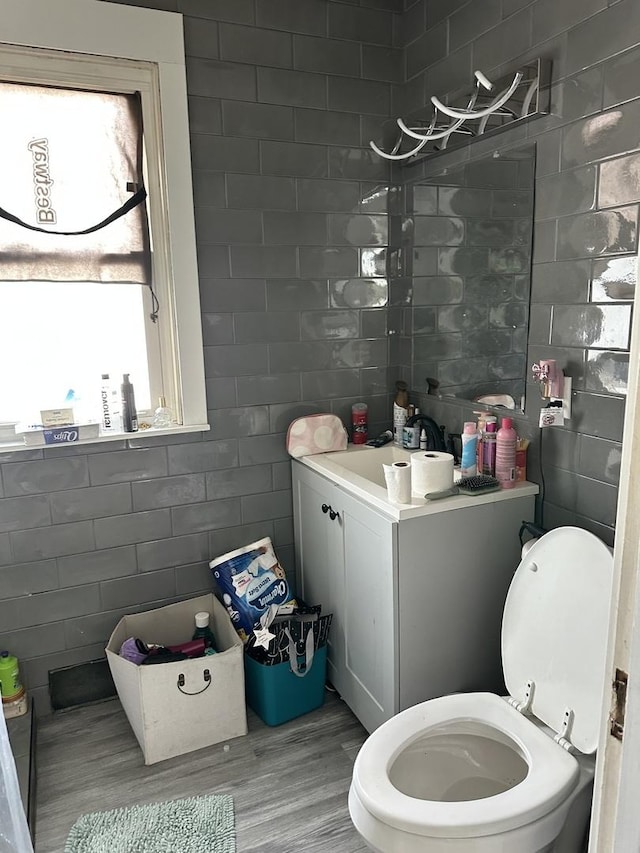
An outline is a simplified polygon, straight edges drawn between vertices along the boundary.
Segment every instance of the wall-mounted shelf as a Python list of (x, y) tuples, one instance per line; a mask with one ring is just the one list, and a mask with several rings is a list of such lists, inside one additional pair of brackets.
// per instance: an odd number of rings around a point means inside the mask
[(400, 132), (391, 151), (385, 151), (372, 140), (370, 146), (376, 154), (388, 160), (409, 163), (466, 144), (511, 127), (520, 122), (550, 112), (550, 61), (536, 59), (494, 82), (480, 71), (475, 72), (471, 94), (458, 92), (441, 99), (435, 95), (431, 97), (432, 115), (424, 120), (417, 115), (408, 123), (398, 117), (395, 122)]

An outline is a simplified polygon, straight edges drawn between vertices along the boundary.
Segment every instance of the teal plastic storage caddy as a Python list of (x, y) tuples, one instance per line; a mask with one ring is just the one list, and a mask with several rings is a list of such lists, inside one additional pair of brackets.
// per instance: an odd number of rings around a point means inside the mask
[(291, 660), (275, 665), (262, 665), (245, 654), (245, 686), (247, 703), (268, 726), (277, 726), (320, 707), (324, 702), (327, 649), (326, 645), (314, 651), (311, 665), (299, 670), (299, 676), (292, 672)]

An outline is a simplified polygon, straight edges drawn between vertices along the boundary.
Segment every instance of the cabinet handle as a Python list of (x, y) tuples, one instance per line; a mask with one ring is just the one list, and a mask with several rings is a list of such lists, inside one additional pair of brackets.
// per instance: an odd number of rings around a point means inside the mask
[(335, 511), (330, 507), (329, 510), (329, 516), (332, 521), (339, 517), (339, 513)]
[(329, 511), (330, 507), (325, 502), (321, 507), (323, 513), (325, 514)]

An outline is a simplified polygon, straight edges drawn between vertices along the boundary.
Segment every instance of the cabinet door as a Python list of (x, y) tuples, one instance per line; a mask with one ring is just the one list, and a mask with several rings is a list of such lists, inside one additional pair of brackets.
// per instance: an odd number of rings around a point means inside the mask
[(396, 586), (394, 565), (395, 537), (395, 526), (393, 522), (350, 496), (343, 493), (341, 523), (344, 557), (344, 627), (347, 677), (344, 698), (370, 732), (398, 711), (396, 611)]
[(504, 692), (501, 659), (501, 629), (503, 608), (508, 588), (520, 558), (518, 531), (522, 519), (533, 517), (534, 497), (529, 496), (496, 502), (489, 502), (401, 522), (398, 547), (399, 558), (398, 607), (400, 618), (399, 648), (400, 670), (399, 711), (435, 697), (457, 692)]
[(333, 613), (328, 646), (328, 679), (340, 693), (344, 693), (344, 633), (343, 624), (344, 602), (343, 558), (339, 515), (332, 520), (328, 510), (324, 512), (323, 507), (331, 507), (334, 513), (340, 509), (334, 506), (340, 494), (335, 486), (299, 463), (293, 462), (294, 525), (299, 588), (300, 595), (307, 604), (321, 604), (323, 613)]
[[(395, 532), (396, 524), (298, 462), (293, 462), (294, 524), (299, 586), (301, 597), (309, 604), (321, 604), (324, 612), (333, 613), (328, 652), (328, 678), (368, 730), (372, 731), (398, 711), (396, 607)], [(323, 513), (323, 506), (332, 508)]]

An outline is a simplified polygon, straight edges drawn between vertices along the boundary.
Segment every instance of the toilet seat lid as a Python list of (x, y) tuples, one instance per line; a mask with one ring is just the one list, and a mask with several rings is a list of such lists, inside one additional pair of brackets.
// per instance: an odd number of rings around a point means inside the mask
[(606, 668), (606, 659), (613, 566), (612, 553), (599, 538), (582, 529), (565, 526), (548, 532), (530, 548), (518, 566), (507, 595), (502, 626), (502, 657), (505, 680), (510, 696), (525, 702), (527, 681), (535, 684), (529, 712), (557, 732), (562, 729), (567, 708), (574, 712), (573, 722), (567, 736), (569, 741), (584, 754), (594, 753), (597, 747)]

